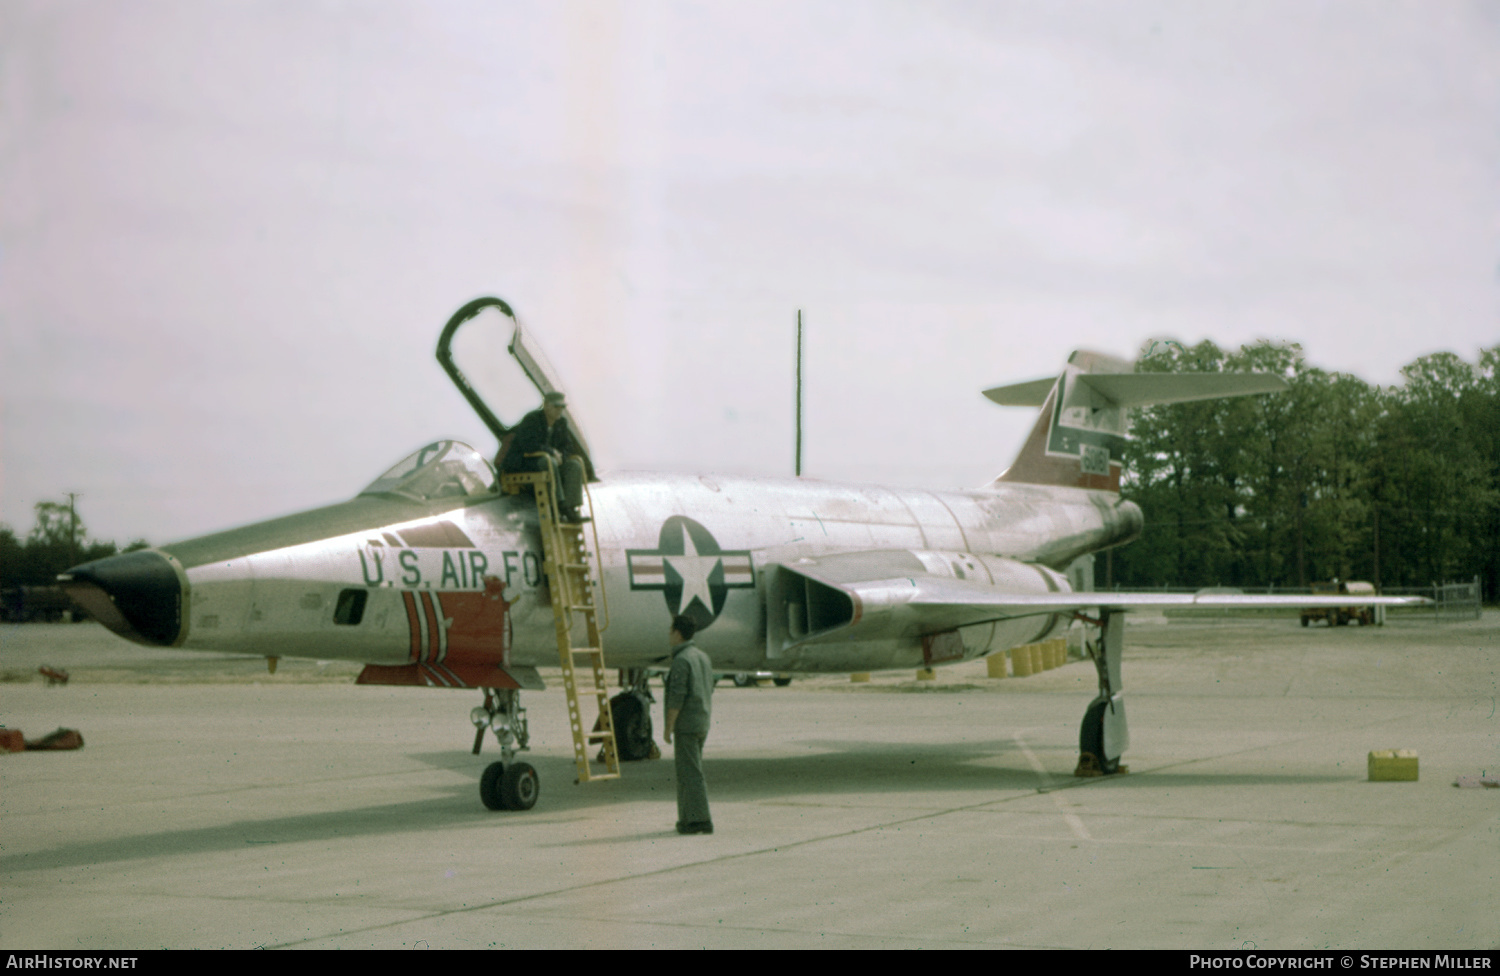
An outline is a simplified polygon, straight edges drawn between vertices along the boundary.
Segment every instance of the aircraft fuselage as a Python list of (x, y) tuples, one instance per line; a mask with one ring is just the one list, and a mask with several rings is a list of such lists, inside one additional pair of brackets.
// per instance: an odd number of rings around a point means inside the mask
[[(599, 559), (605, 647), (611, 667), (644, 667), (664, 658), (666, 628), (674, 613), (691, 611), (705, 622), (696, 639), (720, 669), (830, 672), (923, 666), (922, 634), (885, 628), (875, 637), (783, 647), (768, 639), (768, 570), (835, 554), (904, 551), (927, 571), (1030, 593), (1068, 588), (1058, 571), (1082, 554), (1129, 541), (1141, 531), (1140, 510), (1112, 493), (1022, 484), (949, 492), (792, 480), (620, 474), (592, 487), (589, 543)], [(555, 665), (557, 655), (535, 503), (526, 495), (483, 495), (428, 501), (368, 494), (335, 506), (159, 548), (180, 580), (180, 630), (149, 641), (198, 650), (360, 661), (378, 666), (486, 660), (519, 669)], [(1058, 625), (1052, 616), (1035, 616), (962, 628), (963, 659), (1044, 637)]]

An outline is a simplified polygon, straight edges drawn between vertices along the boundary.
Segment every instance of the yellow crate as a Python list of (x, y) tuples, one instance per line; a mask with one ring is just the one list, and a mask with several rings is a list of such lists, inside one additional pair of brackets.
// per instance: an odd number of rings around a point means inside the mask
[(1368, 755), (1368, 780), (1373, 781), (1418, 781), (1418, 755), (1414, 750), (1397, 749), (1371, 751)]

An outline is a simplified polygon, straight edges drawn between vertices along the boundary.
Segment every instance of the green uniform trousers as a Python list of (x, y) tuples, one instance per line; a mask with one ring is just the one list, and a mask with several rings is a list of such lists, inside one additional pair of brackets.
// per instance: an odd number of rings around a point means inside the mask
[(702, 752), (707, 733), (698, 733), (674, 731), (674, 756), (679, 824), (710, 823), (711, 819), (702, 764)]

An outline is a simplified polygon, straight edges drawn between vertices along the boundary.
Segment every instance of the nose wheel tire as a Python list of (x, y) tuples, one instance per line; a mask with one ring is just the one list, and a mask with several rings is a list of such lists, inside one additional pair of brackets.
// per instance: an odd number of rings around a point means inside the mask
[(490, 810), (530, 810), (535, 804), (539, 796), (539, 778), (533, 767), (526, 763), (515, 763), (508, 766), (499, 761), (487, 767), (480, 781), (480, 793), (483, 804)]

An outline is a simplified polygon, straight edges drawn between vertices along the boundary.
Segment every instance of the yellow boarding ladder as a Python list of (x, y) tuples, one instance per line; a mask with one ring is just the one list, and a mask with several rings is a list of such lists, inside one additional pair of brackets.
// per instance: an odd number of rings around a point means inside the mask
[[(620, 777), (617, 747), (605, 676), (604, 655), (594, 602), (589, 553), (584, 536), (585, 525), (560, 520), (553, 472), (549, 464), (544, 471), (504, 474), (501, 479), (502, 489), (513, 495), (529, 485), (533, 490), (537, 504), (544, 554), (543, 567), (551, 597), (557, 644), (572, 732), (578, 783)], [(594, 731), (585, 731), (582, 718), (576, 672), (580, 659), (591, 667), (599, 718)], [(572, 643), (573, 613), (582, 614), (586, 627), (588, 646), (575, 648)], [(599, 747), (602, 771), (594, 771), (588, 758), (592, 747)]]

